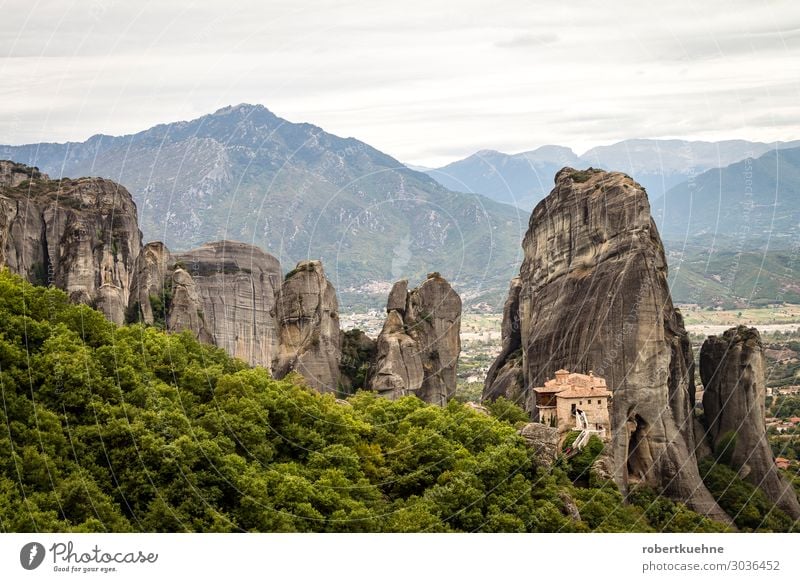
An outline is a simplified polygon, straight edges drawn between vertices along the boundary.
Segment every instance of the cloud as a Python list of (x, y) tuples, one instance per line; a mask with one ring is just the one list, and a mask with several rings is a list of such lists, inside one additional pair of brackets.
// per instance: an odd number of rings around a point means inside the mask
[(528, 48), (534, 46), (543, 46), (555, 43), (560, 39), (557, 34), (550, 32), (544, 32), (536, 34), (526, 34), (518, 35), (508, 39), (495, 42), (494, 45), (501, 48)]
[(81, 140), (95, 133), (121, 134), (138, 131), (159, 123), (196, 117), (232, 103), (259, 102), (290, 121), (308, 121), (340, 135), (357, 137), (404, 161), (436, 166), (478, 150), (525, 151), (550, 142), (582, 149), (627, 138), (673, 136), (713, 139), (735, 137), (765, 141), (796, 139), (800, 133), (798, 63), (800, 59), (800, 9), (790, 2), (686, 1), (658, 4), (619, 0), (604, 2), (589, 0), (558, 4), (520, 0), (409, 1), (405, 2), (312, 0), (308, 2), (243, 0), (221, 8), (218, 2), (173, 1), (165, 3), (25, 1), (10, 0), (0, 21), (0, 143)]

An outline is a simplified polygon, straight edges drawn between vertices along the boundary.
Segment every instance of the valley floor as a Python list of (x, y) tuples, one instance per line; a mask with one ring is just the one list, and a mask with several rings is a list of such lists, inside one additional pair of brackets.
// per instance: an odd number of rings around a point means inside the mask
[[(800, 305), (790, 304), (768, 307), (727, 310), (708, 308), (690, 304), (679, 305), (684, 316), (687, 330), (692, 337), (696, 353), (705, 338), (710, 335), (720, 334), (732, 326), (741, 325), (757, 327), (767, 345), (767, 377), (769, 387), (776, 387), (800, 384)], [(502, 313), (465, 313), (462, 317), (461, 339), (462, 349), (458, 372), (458, 398), (464, 400), (479, 400), (486, 372), (500, 350)], [(385, 313), (381, 310), (374, 309), (363, 313), (342, 314), (341, 319), (342, 329), (359, 328), (372, 337), (377, 337), (384, 322)]]

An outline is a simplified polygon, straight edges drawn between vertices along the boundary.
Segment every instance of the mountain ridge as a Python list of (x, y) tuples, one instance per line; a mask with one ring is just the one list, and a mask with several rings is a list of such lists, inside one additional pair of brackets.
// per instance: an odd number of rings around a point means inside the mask
[(286, 266), (303, 259), (320, 259), (331, 268), (330, 278), (341, 292), (343, 306), (381, 305), (384, 297), (357, 290), (365, 284), (387, 285), (401, 277), (422, 278), (430, 271), (442, 271), (470, 302), (501, 302), (505, 281), (518, 266), (521, 255), (519, 244), (528, 217), (524, 212), (479, 195), (452, 192), (425, 174), (410, 169), (392, 157), (355, 138), (335, 136), (309, 123), (293, 123), (282, 119), (262, 105), (239, 104), (191, 120), (157, 125), (138, 133), (110, 137), (99, 134), (83, 142), (0, 146), (0, 156), (40, 168), (53, 176), (74, 175), (107, 177), (127, 187), (136, 199), (141, 227), (146, 239), (164, 241), (172, 250), (187, 250), (209, 240), (230, 239), (255, 244), (275, 255)]
[(627, 173), (645, 187), (652, 199), (660, 197), (668, 190), (686, 179), (713, 168), (723, 167), (750, 157), (757, 157), (773, 149), (786, 149), (800, 146), (800, 141), (755, 142), (739, 139), (714, 142), (697, 140), (634, 138), (607, 145), (593, 147), (579, 155), (568, 147), (557, 145), (543, 145), (534, 149), (511, 154), (487, 149), (426, 172), (449, 188), (484, 194), (499, 201), (516, 205), (525, 210), (530, 210), (548, 193), (550, 185), (541, 179), (542, 174), (554, 175), (563, 166), (589, 166)]

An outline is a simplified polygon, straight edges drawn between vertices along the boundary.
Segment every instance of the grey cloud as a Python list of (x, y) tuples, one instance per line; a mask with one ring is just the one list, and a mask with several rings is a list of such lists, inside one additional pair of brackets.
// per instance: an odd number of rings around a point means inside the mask
[(291, 121), (308, 121), (333, 132), (362, 139), (400, 159), (431, 165), (487, 148), (513, 152), (555, 142), (579, 149), (632, 137), (690, 136), (735, 137), (764, 140), (796, 138), (800, 131), (799, 90), (800, 8), (789, 2), (754, 3), (750, 1), (684, 0), (647, 6), (636, 0), (553, 2), (475, 0), (342, 2), (333, 0), (283, 0), (230, 2), (176, 0), (154, 3), (42, 0), (35, 4), (14, 0), (6, 2), (0, 26), (0, 143), (84, 139), (94, 133), (130, 133), (164, 122), (195, 117), (234, 102), (259, 102)]
[(558, 42), (559, 38), (557, 34), (550, 32), (544, 32), (540, 33), (534, 33), (518, 35), (508, 39), (499, 41), (494, 43), (495, 46), (501, 48), (524, 48), (549, 45)]

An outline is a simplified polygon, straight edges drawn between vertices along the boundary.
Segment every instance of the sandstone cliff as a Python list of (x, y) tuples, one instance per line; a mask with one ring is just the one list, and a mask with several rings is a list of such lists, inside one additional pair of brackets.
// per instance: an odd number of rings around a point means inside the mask
[(492, 400), (502, 396), (521, 406), (525, 404), (525, 390), (523, 366), (523, 357), (519, 311), (519, 301), (522, 285), (520, 277), (515, 277), (511, 282), (508, 296), (505, 302), (501, 330), (502, 347), (500, 353), (487, 372), (485, 384), (484, 398)]
[(773, 502), (795, 520), (800, 518), (800, 504), (790, 484), (784, 480), (776, 468), (772, 452), (767, 440), (765, 422), (765, 357), (760, 335), (756, 329), (740, 326), (728, 330), (720, 337), (711, 335), (703, 344), (700, 354), (700, 372), (704, 387), (703, 401), (704, 413), (703, 417), (709, 443), (718, 454), (720, 446), (733, 448), (726, 452), (730, 462), (742, 478), (761, 488)]
[(273, 373), (276, 378), (282, 378), (292, 370), (302, 374), (309, 385), (321, 392), (334, 392), (338, 390), (341, 355), (338, 303), (334, 287), (327, 279), (320, 261), (309, 260), (300, 262), (285, 278), (278, 294), (275, 311), (279, 332), (279, 350), (273, 361)]
[(282, 274), (279, 260), (251, 244), (229, 241), (218, 241), (203, 245), (197, 249), (174, 255), (174, 261), (191, 275), (197, 290), (199, 309), (203, 315), (203, 325), (212, 338), (211, 343), (250, 364), (269, 368), (277, 351), (278, 337), (277, 325), (274, 314), (277, 290)]
[(376, 357), (372, 366), (368, 384), (369, 388), (390, 399), (396, 399), (405, 396), (418, 394), (423, 382), (423, 365), (418, 343), (407, 333), (401, 312), (396, 309), (388, 312), (387, 318), (376, 342)]
[(418, 288), (407, 291), (407, 281), (401, 280), (392, 287), (387, 304), (387, 319), (377, 341), (377, 355), (370, 374), (369, 387), (392, 399), (413, 394), (428, 402), (443, 405), (454, 395), (456, 387), (456, 370), (460, 349), (461, 299), (446, 280), (438, 273), (431, 273)]
[(229, 241), (216, 241), (184, 253), (173, 254), (160, 242), (147, 243), (138, 257), (132, 288), (131, 311), (147, 324), (160, 323), (171, 331), (189, 330), (201, 341), (215, 345), (250, 364), (269, 368), (277, 351), (278, 335), (274, 313), (276, 289), (281, 277), (281, 268), (277, 259), (254, 246), (244, 243)]
[[(123, 323), (130, 296), (130, 288), (134, 262), (141, 247), (141, 234), (138, 228), (135, 205), (129, 192), (119, 185), (106, 179), (92, 178), (51, 180), (34, 169), (5, 162), (0, 170), (0, 182), (0, 263), (38, 284), (52, 284), (66, 291), (73, 301), (93, 305), (115, 323)], [(26, 172), (30, 179), (21, 179)]]
[[(519, 306), (518, 310), (523, 379), (527, 409), (536, 417), (533, 387), (541, 385), (560, 368), (589, 371), (604, 377), (613, 393), (611, 416), (614, 433), (610, 446), (614, 461), (613, 478), (624, 492), (632, 481), (644, 481), (685, 502), (696, 511), (730, 523), (701, 481), (696, 462), (691, 406), (694, 394), (691, 348), (679, 314), (673, 307), (667, 283), (667, 268), (663, 247), (650, 213), (646, 192), (625, 174), (595, 170), (577, 171), (567, 167), (557, 174), (553, 191), (535, 208), (523, 243), (524, 259), (520, 272)], [(497, 397), (496, 376), (485, 387), (486, 397)], [(493, 369), (503, 369), (512, 355), (504, 353)], [(504, 326), (514, 327), (513, 314), (507, 314)]]
[[(131, 285), (130, 314), (128, 318), (131, 322), (138, 321), (151, 325), (155, 323), (157, 317), (163, 325), (165, 316), (164, 310), (165, 294), (171, 293), (171, 277), (169, 273), (171, 262), (171, 256), (169, 251), (162, 242), (150, 242), (143, 247), (137, 258), (134, 274)], [(154, 304), (159, 312), (154, 314)]]
[(166, 316), (166, 330), (173, 332), (191, 331), (201, 342), (213, 344), (213, 336), (206, 327), (205, 316), (200, 299), (196, 282), (190, 274), (179, 266), (172, 271), (170, 284), (171, 290), (171, 298), (168, 312)]
[(0, 160), (0, 188), (7, 187), (15, 187), (29, 180), (41, 180), (50, 181), (49, 176), (40, 172), (38, 168), (34, 168), (15, 162), (7, 160)]

